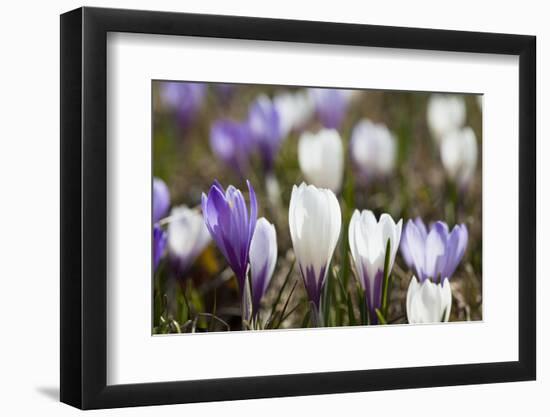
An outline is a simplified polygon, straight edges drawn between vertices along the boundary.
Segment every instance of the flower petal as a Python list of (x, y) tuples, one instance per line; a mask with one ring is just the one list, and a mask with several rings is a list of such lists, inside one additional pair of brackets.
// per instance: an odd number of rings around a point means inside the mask
[(298, 159), (300, 167), (307, 181), (321, 188), (328, 188), (335, 192), (339, 191), (342, 183), (344, 166), (343, 147), (341, 138), (339, 134), (336, 130), (324, 129), (315, 134), (308, 132), (303, 133), (298, 144)]
[(275, 227), (263, 217), (258, 220), (251, 242), (250, 249), (250, 266), (252, 293), (253, 313), (258, 311), (261, 299), (266, 291), (274, 271), (277, 258), (277, 244)]
[(167, 231), (168, 239), (168, 250), (172, 259), (178, 262), (178, 273), (182, 273), (194, 262), (196, 258), (204, 249), (210, 240), (210, 236), (204, 221), (203, 216), (194, 210), (189, 209), (187, 206), (182, 205), (173, 208), (170, 214), (171, 221), (168, 225)]
[(421, 282), (426, 279), (425, 254), (426, 245), (421, 233), (415, 224), (410, 219), (405, 227), (406, 242), (408, 246), (408, 251), (411, 257), (412, 263), (416, 271), (416, 275)]
[(447, 236), (446, 225), (440, 222), (436, 222), (430, 231), (426, 240), (425, 253), (425, 272), (427, 276), (435, 281), (439, 278), (446, 278), (444, 277), (439, 277), (447, 260), (446, 254)]
[(165, 182), (159, 178), (154, 177), (153, 180), (153, 197), (152, 195), (153, 203), (153, 211), (152, 215), (153, 223), (156, 223), (160, 220), (167, 214), (170, 204), (170, 195), (169, 190)]

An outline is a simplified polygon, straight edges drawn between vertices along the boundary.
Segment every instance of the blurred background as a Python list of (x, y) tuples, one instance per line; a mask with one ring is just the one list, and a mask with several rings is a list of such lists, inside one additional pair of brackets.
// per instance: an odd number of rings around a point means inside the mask
[[(236, 280), (216, 245), (183, 227), (169, 232), (170, 219), (186, 209), (200, 215), (201, 197), (217, 179), (223, 186), (233, 185), (242, 191), (248, 203), (247, 179), (254, 186), (259, 206), (258, 214), (274, 224), (277, 232), (278, 256), (274, 274), (262, 302), (264, 316), (279, 315), (273, 328), (296, 328), (308, 326), (304, 321), (308, 309), (305, 290), (298, 270), (292, 267), (294, 259), (288, 224), (288, 206), (293, 185), (311, 181), (299, 155), (299, 142), (304, 135), (317, 134), (324, 129), (336, 129), (342, 142), (344, 164), (342, 181), (335, 189), (343, 213), (342, 234), (331, 264), (347, 270), (351, 278), (344, 283), (347, 292), (356, 293), (356, 281), (350, 272), (347, 228), (353, 209), (369, 209), (377, 215), (388, 212), (395, 220), (421, 218), (427, 225), (440, 219), (451, 227), (461, 222), (468, 226), (469, 238), (466, 253), (451, 280), (453, 303), (450, 321), (482, 320), (482, 96), (417, 92), (326, 89), (263, 85), (249, 85), (152, 81), (152, 127), (154, 193), (160, 187), (167, 200), (154, 220), (167, 235), (153, 278), (153, 333), (241, 330), (240, 300)], [(389, 297), (388, 321), (395, 324), (406, 323), (406, 294), (412, 273), (399, 252), (392, 271), (393, 283)], [(355, 296), (350, 306), (335, 289), (328, 325), (353, 325), (361, 307)], [(251, 140), (249, 132), (257, 127), (263, 135), (263, 141)], [(329, 175), (334, 163), (327, 158), (325, 174)], [(264, 124), (256, 127), (255, 116)]]

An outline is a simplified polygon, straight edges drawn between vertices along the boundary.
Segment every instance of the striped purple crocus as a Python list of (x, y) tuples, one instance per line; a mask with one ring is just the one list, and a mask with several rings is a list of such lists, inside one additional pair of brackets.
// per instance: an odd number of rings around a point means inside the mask
[(437, 221), (428, 229), (420, 218), (407, 221), (401, 243), (401, 253), (408, 267), (413, 270), (420, 283), (428, 279), (435, 283), (443, 284), (443, 280), (451, 278), (464, 255), (468, 240), (468, 232), (465, 224), (455, 225), (451, 231), (445, 222)]
[(217, 180), (209, 189), (208, 195), (202, 193), (202, 210), (206, 226), (214, 241), (236, 276), (240, 293), (242, 297), (245, 286), (249, 263), (249, 253), (252, 237), (255, 231), (257, 215), (257, 203), (254, 189), (248, 181), (247, 182), (249, 192), (250, 210), (248, 210), (242, 192), (230, 184), (226, 191)]

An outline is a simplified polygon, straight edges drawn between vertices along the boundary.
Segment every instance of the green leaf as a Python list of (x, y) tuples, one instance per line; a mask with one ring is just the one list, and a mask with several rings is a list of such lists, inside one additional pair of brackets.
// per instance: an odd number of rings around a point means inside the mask
[(446, 310), (444, 310), (442, 315), (441, 322), (445, 322), (445, 318), (447, 310), (447, 308), (444, 309)]
[[(214, 288), (214, 298), (212, 312), (212, 316), (216, 316), (217, 308), (217, 288)], [(214, 329), (214, 320), (210, 320), (208, 331), (213, 331)]]
[(177, 321), (173, 320), (171, 320), (171, 324), (175, 329), (176, 333), (182, 333), (181, 329)]
[(354, 178), (350, 167), (347, 173), (343, 196), (344, 201), (343, 230), (343, 234), (341, 242), (342, 248), (341, 259), (342, 257), (342, 280), (345, 288), (349, 285), (350, 266), (350, 262), (348, 246), (348, 234), (349, 224), (355, 204), (354, 193)]
[(388, 323), (387, 322), (384, 316), (381, 311), (377, 308), (376, 307), (375, 311), (380, 323), (384, 325)]
[(307, 328), (309, 327), (309, 323), (311, 312), (311, 311), (309, 308), (304, 316), (302, 323), (300, 327), (303, 328)]
[[(340, 290), (340, 295), (346, 306), (349, 324), (350, 325), (355, 325), (355, 320), (353, 306), (350, 295), (345, 289), (339, 274), (335, 274), (336, 281)], [(341, 322), (340, 325), (344, 325)]]
[(241, 319), (248, 327), (252, 326), (252, 293), (251, 288), (250, 277), (247, 275), (245, 282), (244, 288), (241, 301)]
[(330, 267), (325, 284), (324, 293), (324, 298), (321, 304), (323, 312), (323, 321), (328, 327), (329, 321), (330, 309), (332, 301), (332, 284), (333, 278), (332, 274), (332, 270)]
[(368, 323), (368, 318), (366, 308), (365, 295), (363, 289), (362, 289), (359, 284), (357, 287), (358, 303), (360, 311), (360, 321), (362, 325), (366, 325), (370, 323)]
[(351, 298), (347, 298), (347, 308), (349, 324), (350, 325), (352, 326), (356, 324), (354, 312), (353, 307), (353, 305), (351, 301)]
[(388, 239), (386, 247), (383, 278), (382, 304), (382, 310), (385, 316), (387, 314), (388, 304), (388, 298), (390, 279), (390, 273), (389, 269), (390, 269), (389, 265), (391, 252), (389, 251), (391, 250), (390, 239)]
[(187, 309), (187, 315), (190, 316), (192, 315), (192, 310), (189, 304), (189, 302), (186, 296), (186, 292), (184, 288), (181, 289), (181, 294), (183, 298), (185, 305)]
[(302, 303), (298, 303), (284, 315), (280, 321), (280, 323), (284, 322)]

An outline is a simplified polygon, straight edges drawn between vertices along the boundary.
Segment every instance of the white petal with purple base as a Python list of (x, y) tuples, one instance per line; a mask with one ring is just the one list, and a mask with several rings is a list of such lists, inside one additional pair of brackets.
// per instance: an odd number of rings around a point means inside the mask
[(299, 187), (293, 186), (289, 209), (289, 221), (290, 233), (298, 266), (301, 272), (309, 299), (320, 309), (320, 300), (322, 288), (326, 278), (328, 267), (340, 235), (341, 225), (341, 210), (337, 199), (332, 191), (303, 183)]
[(356, 209), (350, 221), (348, 237), (350, 249), (359, 281), (365, 293), (371, 323), (377, 323), (377, 317), (374, 310), (381, 307), (382, 284), (387, 244), (389, 240), (390, 247), (389, 270), (393, 265), (401, 237), (402, 219), (395, 223), (391, 216), (385, 213), (381, 215), (378, 223), (372, 211), (364, 210), (360, 212)]

